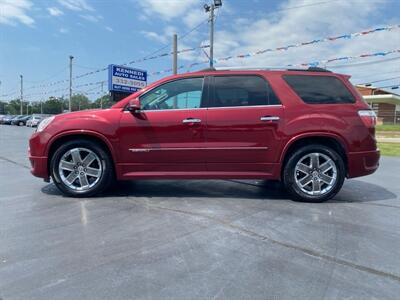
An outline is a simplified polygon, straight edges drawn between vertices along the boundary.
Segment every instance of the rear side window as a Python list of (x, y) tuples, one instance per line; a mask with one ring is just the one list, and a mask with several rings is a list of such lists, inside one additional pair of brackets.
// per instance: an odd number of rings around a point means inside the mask
[(312, 104), (329, 104), (350, 103), (354, 103), (355, 101), (354, 97), (342, 82), (338, 78), (329, 76), (320, 76), (298, 75), (286, 75), (282, 77), (296, 93), (305, 103)]
[(222, 107), (245, 106), (270, 105), (275, 104), (280, 104), (279, 100), (273, 92), (266, 80), (258, 76), (218, 76), (214, 78), (214, 91), (210, 106), (213, 107)]

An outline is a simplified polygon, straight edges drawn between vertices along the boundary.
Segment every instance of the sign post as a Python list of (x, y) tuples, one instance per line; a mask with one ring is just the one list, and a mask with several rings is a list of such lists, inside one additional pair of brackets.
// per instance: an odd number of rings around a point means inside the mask
[(115, 102), (120, 100), (137, 91), (143, 88), (147, 85), (147, 71), (138, 69), (131, 68), (123, 66), (115, 65), (109, 65), (108, 88), (111, 93), (111, 100)]

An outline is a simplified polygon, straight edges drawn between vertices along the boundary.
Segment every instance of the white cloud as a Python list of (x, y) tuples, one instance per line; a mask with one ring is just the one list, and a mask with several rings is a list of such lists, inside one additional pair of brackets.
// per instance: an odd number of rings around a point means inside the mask
[(183, 18), (184, 23), (188, 26), (191, 27), (197, 26), (199, 24), (203, 21), (207, 20), (207, 16), (204, 12), (204, 9), (202, 8), (198, 9), (192, 9), (187, 12)]
[(150, 40), (151, 40), (162, 43), (166, 43), (167, 41), (166, 37), (164, 35), (156, 33), (157, 32), (149, 31), (141, 31), (140, 33), (144, 36)]
[(173, 18), (179, 17), (185, 14), (189, 9), (193, 7), (200, 6), (201, 8), (201, 1), (199, 0), (148, 0), (144, 1), (138, 1), (139, 5), (143, 8), (146, 15), (151, 16), (155, 14), (159, 15), (162, 18), (166, 20), (170, 20)]
[(168, 27), (165, 27), (162, 33), (158, 33), (151, 31), (141, 31), (140, 33), (146, 37), (147, 38), (154, 41), (159, 42), (163, 44), (167, 43), (170, 39), (172, 41), (173, 34), (177, 32), (177, 30), (175, 27), (171, 26), (166, 26)]
[(61, 34), (65, 34), (69, 33), (69, 29), (65, 28), (60, 28), (59, 31)]
[(113, 28), (109, 27), (110, 26), (105, 26), (105, 29), (110, 32), (114, 32)]
[(75, 11), (94, 11), (94, 8), (88, 4), (86, 0), (58, 0), (59, 3), (66, 8)]
[(35, 21), (32, 17), (28, 16), (28, 12), (33, 5), (32, 1), (28, 0), (0, 0), (0, 24), (15, 25), (18, 23), (21, 23), (29, 26), (33, 25)]
[(99, 15), (97, 16), (87, 14), (83, 15), (80, 15), (80, 17), (88, 21), (95, 23), (99, 22), (99, 21), (104, 18), (103, 17)]
[(53, 16), (59, 16), (64, 14), (61, 10), (55, 7), (48, 7), (47, 9), (50, 15)]

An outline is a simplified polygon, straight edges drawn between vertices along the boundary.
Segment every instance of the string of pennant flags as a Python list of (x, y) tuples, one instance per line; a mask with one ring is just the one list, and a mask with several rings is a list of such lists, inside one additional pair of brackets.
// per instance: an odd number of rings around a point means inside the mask
[[(303, 63), (297, 64), (290, 64), (282, 66), (284, 67), (312, 67), (323, 66), (329, 63), (339, 61), (345, 61), (363, 58), (377, 57), (382, 56), (386, 56), (391, 54), (400, 53), (400, 49), (395, 49), (397, 50), (384, 51), (369, 53), (353, 56), (345, 56), (323, 60)], [(179, 66), (178, 69), (191, 69), (192, 67), (204, 64), (209, 63), (209, 60), (203, 60), (205, 61), (197, 62), (193, 63)], [(172, 69), (165, 69), (167, 70), (158, 71), (150, 73), (150, 75), (159, 75), (172, 72)], [(235, 58), (247, 58), (251, 56), (246, 56), (244, 57), (232, 57), (223, 60), (226, 61)], [(223, 61), (220, 59), (215, 59), (213, 63), (217, 63)], [(281, 67), (275, 67), (278, 68), (283, 68)]]
[[(215, 63), (228, 61), (232, 59), (239, 59), (248, 58), (271, 52), (275, 52), (286, 51), (290, 49), (327, 42), (333, 42), (341, 40), (347, 40), (379, 32), (396, 30), (400, 29), (400, 24), (395, 24), (397, 25), (385, 26), (363, 31), (335, 36), (331, 36), (293, 44), (271, 48), (264, 49), (253, 52), (246, 53), (214, 59)], [(129, 65), (172, 55), (174, 52), (167, 52), (159, 54), (134, 60), (121, 64), (122, 65)], [(38, 88), (44, 88), (64, 83), (69, 82), (69, 79), (64, 79), (53, 82), (29, 87), (26, 90)], [(108, 70), (108, 67), (104, 67), (95, 70), (74, 76), (73, 79), (77, 79), (99, 73)], [(176, 52), (179, 54), (194, 51), (201, 49), (209, 48), (209, 45), (203, 45), (198, 47), (183, 49)], [(172, 68), (151, 73), (148, 75), (157, 75), (172, 72)], [(187, 65), (189, 68), (206, 63), (205, 62), (197, 62)], [(6, 97), (15, 94), (14, 93), (1, 96)], [(182, 69), (186, 67), (181, 67)]]
[[(386, 26), (353, 33), (316, 39), (309, 41), (272, 48), (264, 49), (252, 52), (224, 57), (214, 59), (214, 63), (219, 63), (228, 61), (234, 59), (244, 59), (271, 52), (275, 52), (286, 51), (290, 49), (327, 42), (332, 42), (340, 40), (347, 40), (362, 36), (379, 32), (396, 30), (400, 29), (400, 24), (395, 25)], [(328, 63), (339, 61), (346, 61), (361, 58), (384, 56), (400, 52), (400, 49), (394, 50), (363, 54), (356, 56), (345, 56), (318, 61), (296, 64), (290, 64), (284, 67), (298, 67), (323, 66)], [(128, 65), (149, 60), (163, 57), (171, 55), (172, 51), (131, 61), (120, 65)], [(69, 78), (57, 81), (29, 87), (25, 90), (40, 88), (44, 88), (60, 84), (69, 82)], [(195, 66), (202, 65), (209, 62), (209, 60), (206, 60), (178, 66), (178, 70), (185, 69), (189, 70)], [(104, 67), (75, 76), (73, 79), (77, 79), (108, 70), (108, 67)], [(199, 47), (183, 49), (178, 51), (178, 53), (182, 53), (208, 48), (210, 45), (204, 45)], [(149, 73), (148, 76), (162, 75), (163, 74), (172, 72), (172, 67), (164, 70)], [(74, 88), (82, 87), (104, 83), (106, 81), (99, 81), (97, 82), (87, 83), (75, 86)], [(28, 96), (37, 95), (42, 95), (51, 93), (60, 90), (58, 90), (41, 93), (31, 94)], [(18, 92), (14, 92), (4, 95), (0, 95), (3, 97), (8, 97), (16, 94)]]
[[(382, 51), (371, 53), (366, 53), (358, 55), (352, 56), (345, 56), (334, 58), (317, 61), (307, 62), (308, 63), (290, 64), (276, 68), (291, 67), (313, 67), (324, 66), (328, 63), (340, 61), (347, 61), (357, 59), (362, 59), (374, 57), (382, 57), (393, 54), (398, 53), (400, 54), (400, 48), (395, 50), (386, 51)], [(26, 94), (25, 97), (38, 96), (43, 96), (48, 95), (53, 93), (64, 92), (70, 88), (62, 88), (49, 91), (34, 93)], [(91, 82), (78, 85), (73, 88), (75, 89), (83, 87), (95, 86), (94, 89), (99, 85), (108, 81), (98, 81), (96, 82)], [(193, 63), (189, 65), (182, 65), (178, 67), (178, 69), (191, 68), (191, 67), (207, 63), (210, 61), (206, 60), (205, 61)], [(152, 75), (160, 75), (160, 74), (172, 72), (172, 69), (167, 69), (162, 71), (158, 71), (150, 73)], [(77, 94), (101, 94), (104, 92), (94, 92), (86, 93), (92, 90), (84, 92), (80, 92)], [(273, 67), (270, 69), (275, 69)]]

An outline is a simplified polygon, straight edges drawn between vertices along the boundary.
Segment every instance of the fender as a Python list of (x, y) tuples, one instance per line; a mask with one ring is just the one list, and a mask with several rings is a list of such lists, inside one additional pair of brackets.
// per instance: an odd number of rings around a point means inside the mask
[(57, 134), (50, 139), (47, 144), (45, 151), (45, 156), (47, 156), (48, 158), (49, 151), (54, 142), (60, 138), (67, 136), (74, 135), (86, 135), (95, 137), (100, 139), (106, 144), (114, 162), (116, 163), (117, 162), (115, 152), (115, 148), (107, 138), (102, 134), (98, 132), (90, 130), (83, 130), (73, 129), (75, 130), (71, 130), (63, 131)]
[(282, 163), (286, 155), (288, 149), (297, 141), (304, 138), (309, 138), (327, 137), (335, 139), (343, 148), (346, 154), (347, 157), (348, 155), (348, 146), (344, 139), (339, 135), (335, 133), (329, 132), (318, 131), (316, 132), (312, 132), (302, 133), (295, 136), (291, 137), (284, 147), (281, 154), (279, 162)]

